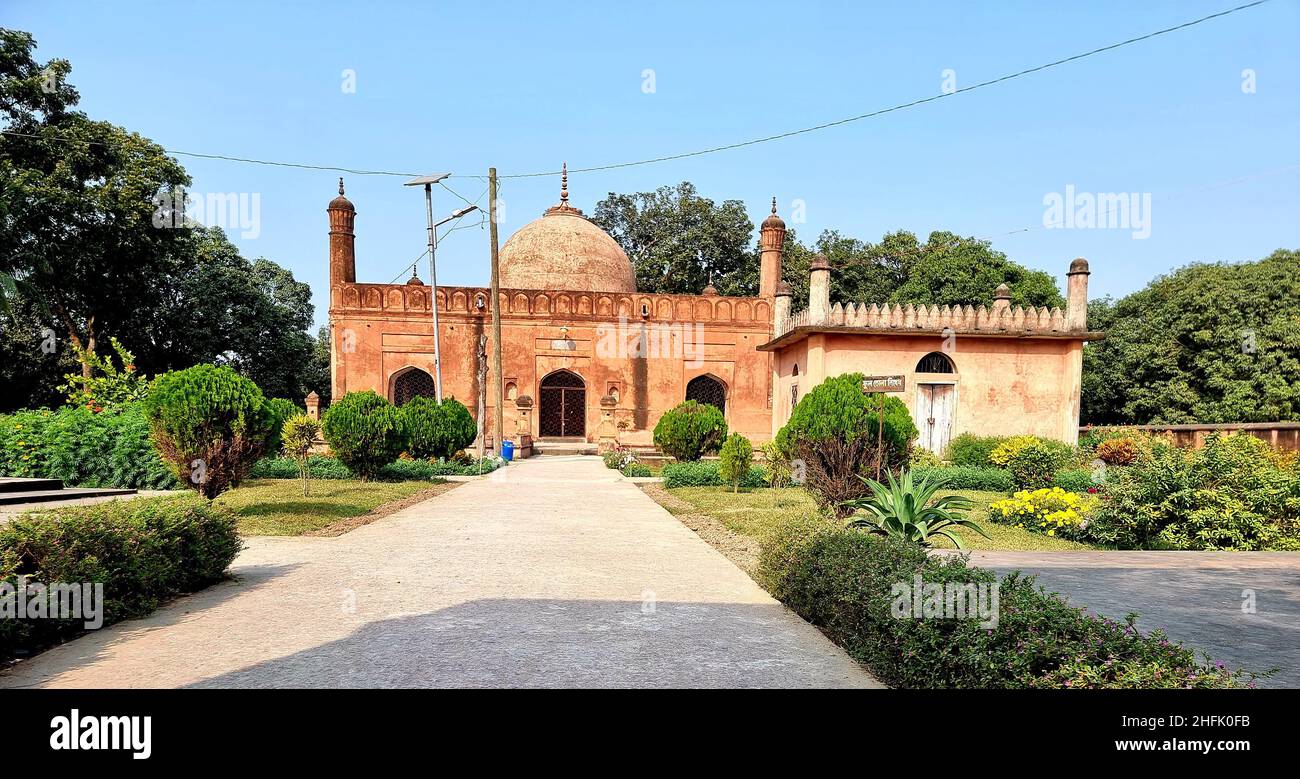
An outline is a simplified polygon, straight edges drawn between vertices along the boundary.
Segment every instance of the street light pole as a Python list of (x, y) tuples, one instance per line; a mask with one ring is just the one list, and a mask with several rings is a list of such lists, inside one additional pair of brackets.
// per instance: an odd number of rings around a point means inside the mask
[(428, 242), (428, 250), (430, 258), (431, 309), (432, 313), (434, 346), (435, 396), (437, 403), (442, 404), (441, 356), (437, 299), (436, 252), (436, 228), (433, 220), (431, 183), (425, 181), (424, 188), (426, 203)]

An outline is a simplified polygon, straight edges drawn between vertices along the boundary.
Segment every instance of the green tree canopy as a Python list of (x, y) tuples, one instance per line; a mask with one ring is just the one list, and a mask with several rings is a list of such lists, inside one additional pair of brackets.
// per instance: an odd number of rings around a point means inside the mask
[[(257, 383), (268, 395), (302, 399), (309, 378), (315, 345), (308, 331), (314, 315), (309, 288), (269, 259), (245, 260), (218, 228), (155, 223), (160, 195), (167, 201), (191, 181), (181, 165), (150, 140), (109, 123), (93, 121), (75, 108), (80, 96), (66, 81), (72, 67), (64, 59), (38, 63), (31, 34), (0, 28), (0, 119), (8, 133), (0, 137), (0, 274), (1, 315), (8, 331), (0, 340), (0, 355), (6, 357), (0, 378), (16, 379), (2, 406), (44, 405), (51, 395), (41, 386), (66, 368), (55, 355), (70, 354), (78, 360), (83, 349), (104, 354), (111, 335), (136, 354), (140, 372), (153, 375), (202, 363), (223, 362)], [(9, 358), (39, 353), (43, 356), (21, 368), (9, 368)], [(40, 350), (47, 341), (45, 330), (56, 332), (55, 352)], [(82, 361), (83, 376), (92, 370), (91, 361)]]
[(699, 195), (692, 183), (683, 182), (674, 187), (661, 187), (655, 191), (629, 194), (611, 193), (597, 204), (591, 220), (616, 240), (631, 259), (640, 291), (676, 294), (697, 294), (711, 281), (722, 294), (751, 294), (757, 283), (757, 258), (750, 246), (754, 228), (740, 200), (726, 200), (720, 204)]
[(1280, 249), (1261, 261), (1236, 264), (1192, 264), (1153, 280), (1147, 287), (1116, 302), (1106, 300), (1090, 302), (1090, 327), (1107, 331), (1107, 339), (1085, 348), (1083, 418), (1087, 423), (1209, 423), (1300, 420), (1300, 252)]
[[(932, 232), (924, 244), (908, 231), (894, 231), (875, 244), (826, 229), (810, 246), (801, 242), (795, 229), (788, 229), (783, 250), (783, 279), (791, 285), (796, 309), (806, 306), (811, 257), (824, 253), (836, 269), (832, 276), (832, 301), (848, 302), (953, 305), (990, 305), (994, 291), (1002, 282), (1010, 285), (1013, 303), (1028, 306), (1065, 306), (1052, 274), (1023, 267), (992, 248), (988, 241), (941, 231)], [(721, 294), (750, 295), (758, 293), (760, 254), (755, 230), (740, 201), (727, 199), (720, 204), (699, 195), (692, 183), (682, 182), (676, 186), (627, 195), (611, 193), (598, 203), (592, 219), (618, 242), (633, 262), (640, 291), (696, 295), (711, 279)]]

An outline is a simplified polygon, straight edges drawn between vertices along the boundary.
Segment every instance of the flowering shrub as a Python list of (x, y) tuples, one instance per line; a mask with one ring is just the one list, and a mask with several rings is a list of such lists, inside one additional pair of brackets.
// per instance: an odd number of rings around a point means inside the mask
[(1037, 437), (1028, 435), (1010, 437), (998, 444), (989, 455), (989, 461), (995, 465), (1004, 467), (1008, 466), (1015, 455), (1023, 449), (1041, 443)]
[(1062, 535), (1077, 535), (1085, 526), (1085, 518), (1092, 502), (1084, 496), (1055, 487), (1027, 491), (1018, 491), (1010, 498), (994, 502), (990, 507), (991, 517), (996, 521), (1051, 536)]
[(104, 358), (89, 350), (83, 350), (82, 356), (91, 368), (91, 375), (88, 379), (79, 373), (65, 374), (65, 383), (59, 388), (67, 393), (69, 405), (83, 407), (97, 413), (109, 408), (133, 403), (143, 400), (148, 390), (148, 382), (135, 370), (134, 355), (119, 343), (116, 338), (110, 338), (110, 344), (115, 352), (122, 367), (118, 369), (111, 357)]

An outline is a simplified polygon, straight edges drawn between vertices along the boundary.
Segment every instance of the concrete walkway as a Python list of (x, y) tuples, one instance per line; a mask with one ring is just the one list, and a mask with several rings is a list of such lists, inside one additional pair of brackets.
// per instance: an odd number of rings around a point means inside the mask
[(874, 687), (879, 683), (823, 635), (772, 599), (747, 576), (618, 474), (593, 457), (549, 457), (524, 461), (337, 538), (252, 538), (232, 569), (238, 579), (181, 599), (144, 619), (118, 624), (48, 651), (0, 675), (0, 687)]
[(1016, 569), (1036, 575), (1042, 585), (1067, 597), (1074, 604), (1118, 620), (1130, 612), (1140, 613), (1139, 629), (1161, 628), (1170, 636), (1231, 666), (1254, 671), (1281, 668), (1275, 676), (1258, 682), (1261, 687), (1300, 688), (1300, 552), (1194, 552), (1091, 551), (1085, 552), (971, 552), (971, 564), (1004, 572)]

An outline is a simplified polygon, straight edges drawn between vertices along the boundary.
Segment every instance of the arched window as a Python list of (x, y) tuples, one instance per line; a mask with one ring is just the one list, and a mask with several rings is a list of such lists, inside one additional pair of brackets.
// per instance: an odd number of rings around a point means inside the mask
[(392, 393), (394, 405), (400, 406), (416, 396), (436, 397), (434, 377), (419, 368), (409, 368), (397, 375), (394, 380)]
[(799, 376), (799, 368), (797, 362), (795, 365), (794, 363), (792, 375), (796, 377)]
[(921, 358), (916, 367), (916, 372), (923, 373), (944, 373), (948, 374), (955, 373), (955, 367), (951, 359), (945, 354), (941, 352), (932, 352)]
[(726, 396), (726, 390), (721, 381), (711, 375), (702, 375), (691, 380), (687, 385), (685, 399), (694, 400), (699, 403), (713, 405), (725, 414)]

